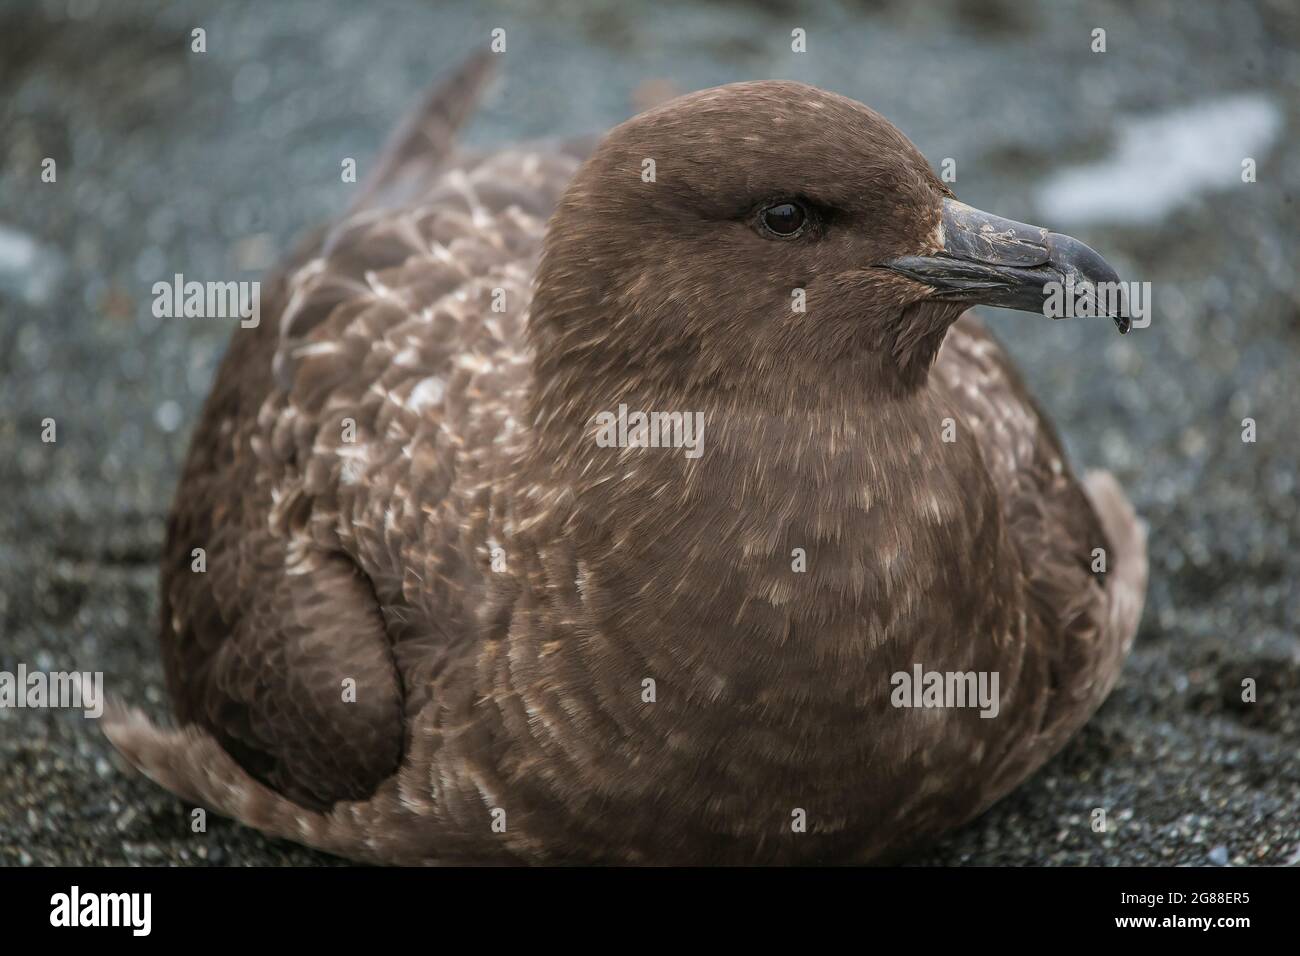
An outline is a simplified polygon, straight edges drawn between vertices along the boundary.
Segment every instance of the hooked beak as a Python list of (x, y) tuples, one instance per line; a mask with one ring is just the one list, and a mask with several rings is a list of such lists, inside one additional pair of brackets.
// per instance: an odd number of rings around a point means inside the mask
[(1045, 314), (1052, 287), (1082, 300), (1082, 307), (1092, 309), (1075, 314), (1110, 316), (1123, 334), (1129, 331), (1131, 319), (1117, 273), (1098, 253), (1072, 237), (992, 215), (951, 199), (944, 199), (942, 214), (943, 249), (929, 256), (903, 256), (883, 264), (886, 268), (933, 288), (933, 298), (989, 305)]

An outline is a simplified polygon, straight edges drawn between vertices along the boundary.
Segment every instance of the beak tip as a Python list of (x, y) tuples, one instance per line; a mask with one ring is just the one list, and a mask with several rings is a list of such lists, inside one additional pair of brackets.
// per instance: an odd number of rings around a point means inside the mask
[(1121, 334), (1127, 334), (1132, 326), (1127, 298), (1117, 272), (1106, 260), (1090, 247), (1073, 237), (1057, 233), (1049, 233), (1046, 240), (1050, 262), (1064, 274), (1070, 274), (1088, 284), (1090, 288), (1099, 290), (1104, 286), (1114, 291), (1118, 297), (1114, 312), (1109, 314)]

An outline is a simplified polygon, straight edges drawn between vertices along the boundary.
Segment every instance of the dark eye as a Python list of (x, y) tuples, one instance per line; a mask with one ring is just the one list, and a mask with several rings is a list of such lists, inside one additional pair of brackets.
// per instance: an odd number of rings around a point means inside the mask
[(764, 229), (780, 238), (791, 238), (798, 235), (803, 229), (807, 219), (806, 212), (800, 204), (793, 202), (781, 202), (764, 208), (759, 217)]

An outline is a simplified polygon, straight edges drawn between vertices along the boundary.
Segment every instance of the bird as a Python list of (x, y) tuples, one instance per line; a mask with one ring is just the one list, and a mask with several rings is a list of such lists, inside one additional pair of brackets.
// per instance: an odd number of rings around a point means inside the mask
[(484, 55), (453, 69), (388, 140), (344, 216), (308, 235), (265, 282), (261, 323), (235, 330), (195, 429), (168, 523), (161, 579), (161, 649), (173, 724), (114, 700), (100, 725), (130, 764), (179, 797), (266, 833), (356, 861), (385, 864), (842, 864), (902, 862), (984, 811), (1036, 771), (1084, 725), (1114, 687), (1140, 621), (1147, 580), (1146, 531), (1115, 476), (1100, 470), (1075, 477), (1054, 427), (973, 305), (1026, 311), (1024, 335), (1037, 334), (1051, 283), (1117, 281), (1105, 259), (1076, 239), (963, 205), (895, 125), (856, 100), (794, 81), (751, 80), (685, 94), (629, 119), (598, 140), (548, 141), (472, 152), (455, 145), (493, 73)]

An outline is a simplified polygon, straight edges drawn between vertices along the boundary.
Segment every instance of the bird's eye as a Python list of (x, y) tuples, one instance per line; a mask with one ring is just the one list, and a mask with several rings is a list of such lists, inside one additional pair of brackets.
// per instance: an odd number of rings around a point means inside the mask
[(766, 231), (780, 238), (793, 238), (801, 233), (808, 218), (803, 206), (794, 202), (781, 202), (769, 206), (763, 209), (760, 215), (760, 222)]

